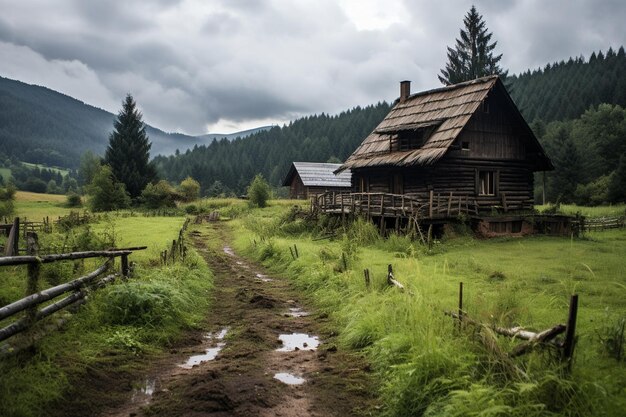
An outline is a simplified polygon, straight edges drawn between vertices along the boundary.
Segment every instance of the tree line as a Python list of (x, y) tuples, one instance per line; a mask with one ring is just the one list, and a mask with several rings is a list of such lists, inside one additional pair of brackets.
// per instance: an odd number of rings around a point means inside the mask
[(357, 107), (333, 116), (324, 114), (309, 116), (296, 120), (284, 126), (275, 128), (232, 141), (222, 140), (214, 140), (209, 146), (197, 146), (185, 152), (169, 156), (158, 156), (153, 160), (160, 176), (177, 183), (188, 176), (200, 181), (203, 195), (211, 196), (244, 194), (247, 186), (258, 173), (262, 174), (273, 187), (278, 187), (293, 161), (327, 162), (339, 162), (344, 161), (385, 116), (390, 111), (390, 105), (384, 102), (364, 107)]

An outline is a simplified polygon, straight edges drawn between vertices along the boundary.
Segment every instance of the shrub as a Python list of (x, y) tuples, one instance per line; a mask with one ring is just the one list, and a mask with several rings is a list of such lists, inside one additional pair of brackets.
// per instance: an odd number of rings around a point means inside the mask
[(270, 187), (261, 174), (258, 174), (253, 180), (248, 188), (247, 192), (250, 204), (257, 207), (261, 208), (266, 207), (267, 201), (270, 197)]
[(165, 180), (162, 180), (154, 184), (149, 183), (142, 192), (141, 196), (143, 203), (147, 208), (151, 209), (168, 208), (175, 207), (175, 200), (177, 199), (177, 195), (173, 187)]
[(74, 192), (69, 192), (66, 197), (66, 205), (69, 207), (81, 207), (82, 205), (82, 200), (80, 195)]
[(186, 206), (185, 205), (184, 209), (187, 214), (194, 214), (194, 215), (199, 213), (199, 210), (197, 206), (193, 204), (190, 204)]
[(170, 285), (162, 282), (146, 282), (130, 281), (110, 288), (107, 293), (103, 304), (104, 310), (104, 321), (109, 324), (120, 325), (154, 326), (166, 322), (174, 322), (180, 318), (180, 311), (175, 307), (185, 302), (181, 300), (182, 295)]
[(126, 208), (130, 205), (130, 198), (126, 191), (125, 187), (123, 183), (116, 182), (109, 165), (103, 165), (94, 176), (92, 181), (87, 188), (87, 192), (91, 196), (89, 203), (93, 211), (108, 211)]
[(179, 188), (180, 193), (184, 201), (193, 201), (199, 198), (200, 190), (200, 183), (191, 177), (189, 176), (181, 182)]

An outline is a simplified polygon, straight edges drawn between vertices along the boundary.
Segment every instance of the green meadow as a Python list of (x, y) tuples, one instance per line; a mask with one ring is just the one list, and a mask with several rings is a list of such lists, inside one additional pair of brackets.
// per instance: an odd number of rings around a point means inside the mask
[[(359, 222), (345, 228), (329, 219), (313, 224), (297, 219), (283, 207), (275, 205), (263, 210), (256, 209), (231, 222), (238, 249), (293, 280), (321, 310), (334, 318), (343, 347), (367, 355), (377, 375), (385, 416), (462, 416), (473, 415), (566, 416), (621, 415), (626, 406), (626, 365), (615, 358), (615, 336), (626, 317), (626, 230), (590, 233), (579, 239), (542, 236), (485, 240), (473, 239), (462, 229), (434, 242), (430, 249), (399, 235), (380, 239), (371, 225)], [(520, 342), (479, 332), (470, 326), (460, 333), (454, 321), (443, 313), (458, 307), (458, 288), (461, 280), (464, 284), (464, 308), (469, 316), (484, 323), (540, 331), (566, 321), (570, 295), (579, 294), (578, 340), (571, 374), (567, 373), (554, 350), (540, 350), (513, 360), (506, 355)], [(404, 292), (385, 283), (388, 264), (393, 266), (395, 278), (407, 287)], [(323, 222), (336, 236), (332, 239), (319, 239), (326, 234), (319, 226)], [(366, 288), (363, 271), (369, 268), (372, 284)], [(292, 255), (296, 245), (299, 257)]]

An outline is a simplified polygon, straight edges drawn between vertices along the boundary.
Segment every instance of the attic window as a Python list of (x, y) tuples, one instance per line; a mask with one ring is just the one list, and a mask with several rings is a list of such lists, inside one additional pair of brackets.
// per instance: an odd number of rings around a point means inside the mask
[(405, 151), (409, 150), (418, 149), (424, 144), (428, 136), (426, 132), (430, 129), (418, 129), (416, 130), (407, 130), (398, 132), (397, 137), (397, 150), (401, 151)]
[(463, 141), (461, 144), (461, 150), (468, 151), (470, 150), (470, 145), (468, 141)]

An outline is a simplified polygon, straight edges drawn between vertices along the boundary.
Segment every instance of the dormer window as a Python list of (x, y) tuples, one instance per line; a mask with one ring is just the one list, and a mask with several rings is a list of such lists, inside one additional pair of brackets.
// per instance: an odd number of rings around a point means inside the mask
[(398, 135), (398, 151), (404, 151), (418, 149), (424, 144), (426, 137), (425, 133), (426, 129), (420, 129), (416, 130), (399, 131)]

